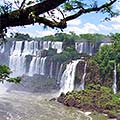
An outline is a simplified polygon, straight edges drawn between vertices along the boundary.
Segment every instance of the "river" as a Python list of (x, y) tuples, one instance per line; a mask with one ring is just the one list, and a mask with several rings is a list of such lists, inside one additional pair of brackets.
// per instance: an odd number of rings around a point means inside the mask
[(56, 95), (54, 94), (43, 94), (33, 93), (17, 91), (12, 91), (10, 92), (4, 92), (4, 94), (0, 94), (0, 120), (88, 120), (92, 119), (88, 116), (87, 116), (77, 109), (73, 108), (67, 107), (57, 102), (53, 101), (48, 101)]

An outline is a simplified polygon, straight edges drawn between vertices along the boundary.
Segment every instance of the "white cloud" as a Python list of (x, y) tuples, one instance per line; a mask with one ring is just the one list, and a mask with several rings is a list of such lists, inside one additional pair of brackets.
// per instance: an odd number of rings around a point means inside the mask
[(113, 30), (120, 30), (120, 24), (113, 24), (112, 26)]
[(104, 30), (107, 31), (111, 31), (112, 29), (112, 27), (110, 26), (106, 26), (102, 24), (101, 24), (97, 26), (99, 27), (98, 28), (102, 31)]
[(89, 33), (92, 33), (100, 31), (99, 30), (99, 29), (95, 24), (87, 23), (86, 23), (83, 28), (84, 30), (85, 31)]
[(43, 37), (44, 36), (51, 35), (55, 34), (55, 31), (53, 30), (49, 30), (45, 31), (47, 30), (40, 31), (36, 30), (35, 32), (36, 36)]
[(116, 2), (115, 7), (115, 9), (120, 10), (120, 2)]
[(116, 22), (120, 23), (120, 16), (115, 17), (111, 18), (111, 22)]
[(99, 28), (95, 25), (90, 23), (86, 23), (82, 26), (83, 25), (75, 26), (77, 25), (73, 26), (69, 26), (65, 31), (66, 32), (72, 31), (76, 33), (77, 34), (91, 33), (94, 33), (99, 32)]
[(73, 19), (75, 20), (68, 21), (67, 25), (68, 24), (70, 26), (77, 26), (81, 24), (81, 20), (79, 19)]
[[(12, 7), (15, 9), (18, 9), (18, 6), (21, 7), (20, 6), (23, 1), (24, 0), (19, 0), (19, 5), (17, 6), (15, 3), (15, 0), (0, 0), (0, 5), (4, 5), (4, 4), (9, 2), (12, 3)], [(30, 1), (28, 0), (26, 0), (26, 4), (27, 3)], [(35, 2), (35, 0), (31, 0), (31, 1)], [(36, 4), (34, 3), (30, 5)], [(17, 1), (18, 0), (16, 0), (16, 1)]]

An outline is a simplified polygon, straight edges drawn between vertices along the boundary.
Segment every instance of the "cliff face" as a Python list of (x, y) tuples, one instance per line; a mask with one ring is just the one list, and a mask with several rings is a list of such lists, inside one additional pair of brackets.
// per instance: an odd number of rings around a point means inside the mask
[(90, 83), (91, 85), (91, 83), (98, 84), (102, 84), (102, 80), (100, 75), (99, 66), (97, 64), (91, 63), (88, 61), (87, 72), (86, 79), (86, 83)]
[[(96, 51), (98, 50), (100, 45), (97, 45), (97, 43), (93, 44), (88, 42), (80, 42), (66, 41), (62, 43), (63, 42), (43, 41), (29, 41), (25, 40), (21, 41), (17, 41), (11, 40), (12, 41), (8, 43), (3, 46), (3, 48), (1, 45), (0, 52), (0, 64), (7, 64), (13, 72), (13, 76), (17, 76), (28, 75), (28, 76), (41, 75), (51, 79), (54, 79), (55, 83), (59, 85), (60, 84), (62, 74), (66, 67), (66, 64), (73, 60), (80, 59), (82, 59), (81, 56), (87, 56), (94, 54), (93, 49), (94, 47)], [(89, 60), (86, 59), (86, 57), (84, 58), (87, 60), (80, 60), (80, 61), (77, 66), (76, 71), (75, 84), (74, 82), (76, 89), (80, 85), (84, 75), (85, 79), (85, 85), (88, 84), (92, 83), (96, 84), (107, 85), (112, 86), (112, 82), (108, 79), (107, 81), (103, 81), (100, 76), (100, 73), (98, 65), (94, 64)], [(85, 65), (87, 62), (86, 70), (86, 74), (84, 74)], [(90, 55), (85, 55), (88, 53)]]
[(89, 60), (84, 60), (86, 61), (80, 61), (77, 66), (76, 70), (75, 85), (76, 87), (81, 84), (82, 81), (81, 81), (84, 74), (84, 67), (86, 62), (87, 62), (86, 73), (86, 75), (84, 79), (85, 79), (85, 85), (92, 84), (98, 84), (102, 85), (109, 86), (111, 87), (112, 85), (112, 81), (103, 81), (100, 74), (99, 66), (95, 63), (94, 63)]

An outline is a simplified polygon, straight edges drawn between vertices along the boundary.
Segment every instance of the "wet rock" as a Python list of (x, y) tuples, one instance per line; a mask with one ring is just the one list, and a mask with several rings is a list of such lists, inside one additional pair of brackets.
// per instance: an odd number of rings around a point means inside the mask
[(53, 98), (48, 101), (56, 101), (58, 99), (55, 98)]
[(66, 104), (68, 106), (73, 106), (77, 103), (76, 102), (75, 98), (69, 98), (68, 100), (67, 98), (67, 102), (65, 99), (64, 104)]
[(120, 113), (119, 113), (115, 115), (117, 119), (118, 120), (120, 120)]
[(107, 86), (111, 87), (112, 83), (113, 82), (109, 80), (107, 81), (103, 81), (100, 74), (99, 66), (95, 63), (90, 60), (86, 59), (84, 60), (79, 62), (76, 68), (76, 71), (75, 84), (76, 89), (78, 86), (76, 86), (81, 84), (81, 82), (84, 72), (85, 61), (86, 62), (87, 62), (86, 74), (85, 79), (85, 84), (88, 84), (86, 85), (91, 84), (99, 84), (103, 86)]
[[(117, 117), (116, 115), (109, 113), (108, 112), (108, 117), (111, 119), (113, 119)], [(116, 120), (120, 120), (120, 119), (118, 119)]]
[(47, 50), (40, 50), (37, 52), (37, 56), (44, 57), (48, 56), (47, 55)]

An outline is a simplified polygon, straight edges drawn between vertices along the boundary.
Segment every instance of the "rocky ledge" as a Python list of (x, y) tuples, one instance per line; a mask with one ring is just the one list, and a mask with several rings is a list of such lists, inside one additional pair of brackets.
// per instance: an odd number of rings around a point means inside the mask
[(117, 120), (120, 120), (120, 93), (116, 94), (113, 94), (112, 89), (111, 89), (107, 87), (102, 87), (99, 85), (95, 85), (89, 84), (91, 85), (87, 86), (85, 90), (79, 91), (74, 91), (66, 93), (67, 94), (61, 93), (61, 94), (57, 99), (58, 102), (63, 103), (63, 104), (71, 107), (75, 107), (78, 108), (83, 111), (88, 111), (88, 110), (92, 111), (96, 111), (100, 113), (104, 113), (108, 115), (109, 118), (117, 118)]

